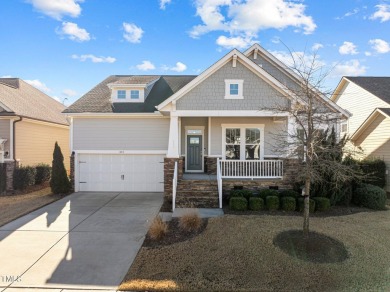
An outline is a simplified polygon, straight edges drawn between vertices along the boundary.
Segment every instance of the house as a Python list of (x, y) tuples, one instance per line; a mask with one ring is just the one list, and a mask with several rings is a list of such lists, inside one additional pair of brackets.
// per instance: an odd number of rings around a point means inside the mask
[(65, 164), (69, 170), (69, 125), (65, 116), (61, 113), (66, 107), (21, 79), (17, 78), (0, 78), (0, 162), (5, 162), (7, 165), (7, 189), (12, 189), (12, 174), (16, 165), (31, 166), (41, 163), (52, 164), (54, 145), (57, 140), (61, 148), (64, 156)]
[[(390, 77), (343, 77), (334, 92), (331, 99), (343, 108), (352, 113), (352, 117), (342, 125), (342, 134), (346, 134), (350, 136), (353, 143), (357, 146), (362, 147), (365, 155), (369, 157), (375, 157), (383, 159), (387, 166), (387, 181), (390, 182), (390, 81)], [(386, 190), (390, 192), (390, 184), (387, 183)]]
[[(278, 135), (297, 126), (289, 113), (272, 110), (277, 105), (289, 106), (299, 100), (288, 87), (299, 86), (299, 77), (260, 45), (256, 44), (243, 53), (234, 49), (198, 76), (133, 76), (114, 75), (108, 77), (64, 111), (69, 117), (71, 124), (71, 148), (73, 160), (73, 172), (76, 191), (117, 191), (164, 192), (166, 200), (178, 205), (221, 206), (222, 193), (237, 185), (253, 189), (269, 187), (289, 188), (295, 170), (294, 163), (277, 154), (274, 148), (278, 143)], [(318, 95), (318, 102), (331, 112), (347, 117), (348, 113), (326, 98)]]

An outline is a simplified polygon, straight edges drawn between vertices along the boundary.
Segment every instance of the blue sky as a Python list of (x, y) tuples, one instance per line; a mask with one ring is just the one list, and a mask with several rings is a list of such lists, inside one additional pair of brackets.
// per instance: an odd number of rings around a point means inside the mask
[(342, 75), (389, 76), (390, 52), (390, 1), (332, 0), (324, 1), (242, 0), (47, 0), (2, 0), (0, 15), (0, 77), (9, 76), (23, 78), (51, 96), (69, 105), (109, 75), (118, 74), (178, 74), (197, 75), (235, 47), (243, 51), (255, 41), (288, 63), (287, 47), (293, 52), (310, 54), (316, 50), (322, 65), (333, 70), (326, 81), (326, 86), (334, 89)]

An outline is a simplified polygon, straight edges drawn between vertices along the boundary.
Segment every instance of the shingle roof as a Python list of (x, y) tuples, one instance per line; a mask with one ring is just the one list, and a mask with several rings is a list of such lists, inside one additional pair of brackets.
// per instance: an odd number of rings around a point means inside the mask
[(390, 117), (390, 108), (378, 108), (385, 113)]
[(390, 77), (344, 77), (351, 81), (368, 91), (384, 101), (390, 104)]
[(52, 98), (20, 79), (16, 78), (0, 78), (0, 102), (10, 110), (6, 111), (4, 108), (0, 108), (0, 115), (10, 115), (10, 113), (21, 116), (39, 120), (68, 125), (68, 123), (65, 116), (61, 113), (66, 107)]
[(159, 78), (161, 76), (122, 76), (122, 77), (118, 79), (119, 80), (112, 82), (115, 84), (148, 84), (152, 82)]
[[(153, 86), (150, 92), (143, 103), (111, 103), (111, 91), (107, 85), (121, 80), (127, 80), (131, 78), (136, 78), (145, 77), (147, 80), (146, 76), (134, 76), (112, 75), (107, 78), (100, 83), (74, 103), (63, 112), (66, 113), (83, 113), (87, 112), (94, 113), (151, 113), (157, 110), (155, 107), (168, 98), (196, 77), (187, 75), (181, 76), (165, 75), (160, 77), (158, 81)], [(160, 76), (147, 76), (155, 79)]]

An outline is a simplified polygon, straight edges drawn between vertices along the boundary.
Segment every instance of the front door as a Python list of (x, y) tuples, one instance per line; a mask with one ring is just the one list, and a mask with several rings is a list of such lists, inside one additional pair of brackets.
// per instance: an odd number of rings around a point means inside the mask
[(202, 171), (202, 135), (188, 135), (187, 138), (187, 155), (186, 159), (187, 163), (187, 170), (190, 171)]

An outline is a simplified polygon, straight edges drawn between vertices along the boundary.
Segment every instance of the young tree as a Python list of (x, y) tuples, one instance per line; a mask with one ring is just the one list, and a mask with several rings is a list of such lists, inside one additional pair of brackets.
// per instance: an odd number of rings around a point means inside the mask
[(57, 142), (56, 141), (53, 154), (52, 169), (52, 173), (50, 183), (51, 189), (53, 193), (58, 194), (62, 194), (69, 193), (71, 190), (71, 185), (67, 175), (66, 170), (64, 164), (64, 160), (63, 155), (61, 151), (61, 149)]
[(297, 174), (297, 180), (303, 182), (302, 194), (304, 197), (303, 230), (305, 237), (309, 232), (309, 209), (311, 190), (311, 185), (324, 183), (328, 179), (324, 173), (337, 177), (337, 183), (341, 184), (361, 175), (356, 169), (342, 162), (343, 155), (351, 154), (359, 150), (352, 147), (344, 147), (349, 139), (345, 137), (339, 140), (335, 130), (339, 127), (341, 120), (347, 119), (348, 115), (341, 113), (328, 103), (331, 103), (323, 89), (323, 82), (330, 72), (325, 72), (323, 67), (315, 53), (309, 57), (304, 54), (295, 54), (290, 51), (291, 63), (289, 70), (293, 71), (295, 82), (287, 83), (286, 87), (292, 97), (288, 105), (276, 105), (270, 110), (288, 113), (289, 119), (286, 132), (277, 134), (277, 151), (287, 158), (299, 159)]

